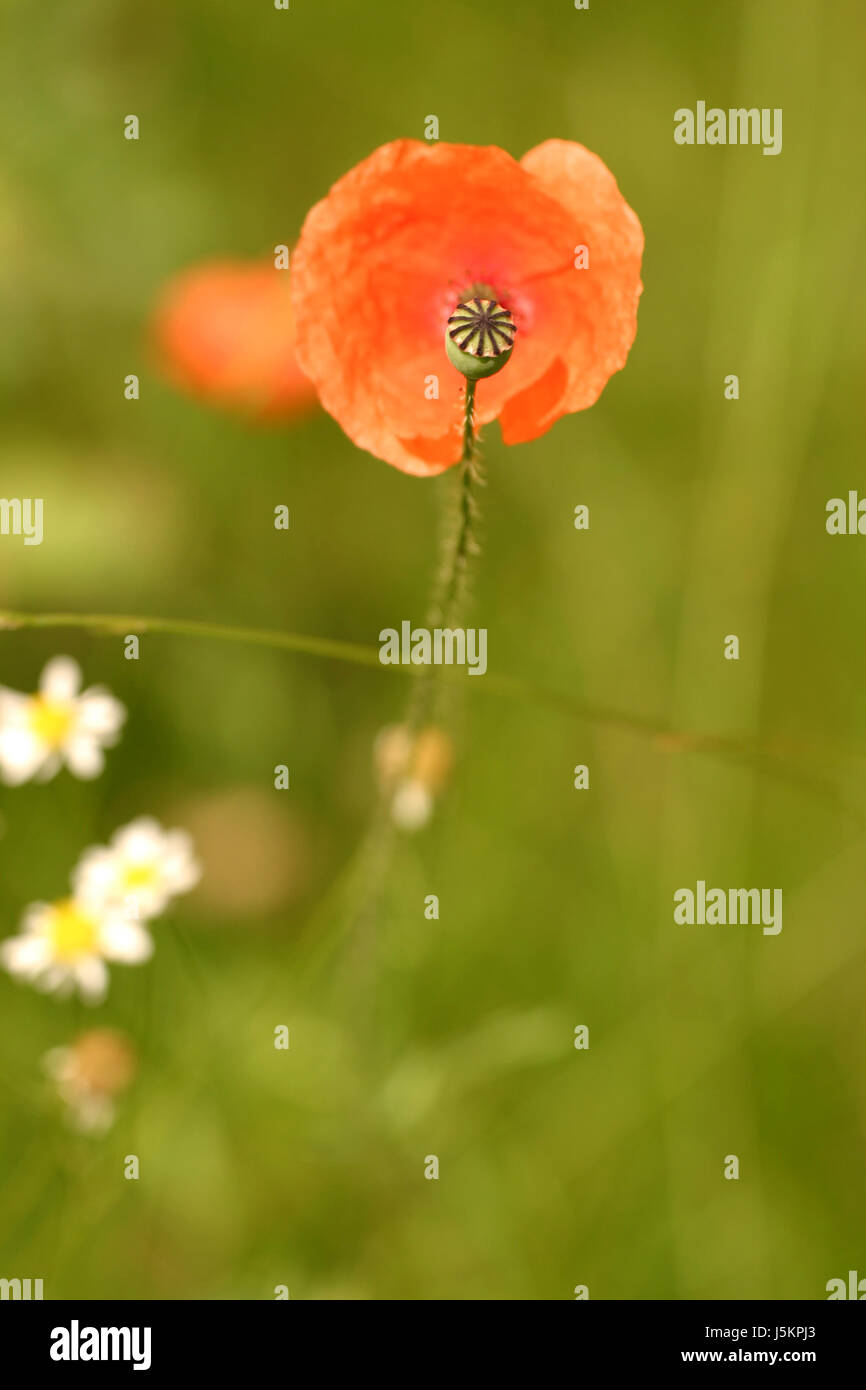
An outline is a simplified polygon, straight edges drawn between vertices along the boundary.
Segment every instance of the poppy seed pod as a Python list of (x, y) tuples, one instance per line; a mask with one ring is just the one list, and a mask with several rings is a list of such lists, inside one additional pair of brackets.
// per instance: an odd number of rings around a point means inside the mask
[(476, 297), (459, 304), (448, 320), (445, 339), (446, 351), (451, 364), (469, 380), (476, 380), (494, 375), (503, 368), (511, 357), (517, 327), (510, 313), (495, 300)]

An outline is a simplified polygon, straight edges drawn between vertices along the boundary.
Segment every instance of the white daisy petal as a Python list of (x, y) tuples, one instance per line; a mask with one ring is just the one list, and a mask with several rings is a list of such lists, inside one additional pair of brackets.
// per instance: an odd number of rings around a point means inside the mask
[(93, 687), (82, 693), (77, 702), (77, 712), (78, 730), (98, 738), (104, 743), (115, 739), (126, 718), (126, 707), (102, 687)]
[(169, 881), (170, 890), (174, 894), (179, 894), (187, 892), (194, 888), (200, 881), (202, 876), (202, 868), (196, 860), (192, 859), (175, 865), (170, 874), (165, 875)]
[(426, 785), (419, 781), (410, 779), (400, 783), (391, 803), (391, 816), (394, 823), (402, 830), (411, 833), (424, 828), (430, 821), (433, 810), (433, 797)]
[(117, 859), (108, 848), (97, 846), (85, 851), (72, 873), (71, 884), (75, 898), (85, 903), (92, 909), (98, 910), (116, 896), (118, 891)]
[(151, 956), (154, 948), (153, 941), (148, 931), (137, 922), (124, 917), (113, 917), (101, 924), (100, 941), (102, 951), (107, 959), (130, 964), (143, 962)]
[(51, 659), (44, 668), (40, 677), (39, 688), (42, 695), (52, 700), (61, 701), (69, 701), (74, 699), (78, 693), (81, 683), (81, 669), (75, 660), (67, 656), (58, 656)]
[(69, 769), (82, 780), (92, 780), (102, 772), (105, 760), (100, 746), (90, 735), (76, 734), (65, 744), (64, 755)]
[(50, 945), (45, 938), (34, 934), (28, 934), (9, 938), (0, 943), (0, 963), (13, 975), (29, 980), (33, 980), (50, 965), (51, 959)]
[(74, 974), (82, 997), (88, 1004), (96, 1004), (102, 1001), (107, 993), (108, 983), (108, 971), (104, 961), (97, 956), (92, 956), (84, 958), (77, 962), (74, 968)]
[(187, 891), (195, 886), (201, 878), (201, 867), (195, 858), (191, 836), (186, 831), (174, 830), (165, 836), (166, 852), (164, 871), (166, 882), (170, 884), (172, 892), (178, 893)]
[(127, 915), (137, 921), (147, 921), (157, 916), (163, 912), (170, 899), (167, 893), (158, 888), (145, 888), (131, 889), (125, 892), (122, 900)]
[(6, 687), (0, 687), (0, 719), (5, 723), (9, 721), (21, 721), (25, 716), (31, 697)]
[(116, 831), (111, 842), (113, 847), (122, 852), (124, 857), (135, 860), (155, 857), (162, 849), (163, 833), (158, 821), (152, 817), (140, 817)]
[(46, 750), (44, 745), (29, 728), (12, 723), (0, 728), (0, 776), (7, 785), (18, 785), (32, 778), (44, 764), (46, 759)]

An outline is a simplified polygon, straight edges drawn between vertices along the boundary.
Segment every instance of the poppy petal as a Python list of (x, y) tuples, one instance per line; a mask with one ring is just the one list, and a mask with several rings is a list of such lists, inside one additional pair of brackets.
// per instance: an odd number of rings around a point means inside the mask
[(209, 403), (238, 410), (252, 418), (273, 420), (298, 416), (316, 403), (315, 391), (297, 363), (286, 273), (265, 262), (221, 261), (199, 265), (178, 275), (165, 289), (154, 318), (153, 333), (163, 371), (176, 387)]

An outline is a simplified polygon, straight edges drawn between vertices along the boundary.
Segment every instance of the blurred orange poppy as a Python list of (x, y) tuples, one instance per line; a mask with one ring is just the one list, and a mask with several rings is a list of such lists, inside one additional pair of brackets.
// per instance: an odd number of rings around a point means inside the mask
[(460, 460), (462, 376), (447, 362), (443, 345), (446, 323), (458, 303), (473, 295), (496, 300), (513, 315), (518, 330), (512, 359), (498, 375), (478, 382), (475, 408), (478, 425), (499, 417), (504, 441), (514, 444), (540, 436), (562, 415), (594, 404), (611, 375), (623, 366), (635, 335), (643, 238), (641, 226), (603, 161), (579, 144), (550, 139), (517, 161), (500, 148), (398, 140), (382, 147), (343, 177), (307, 216), (294, 257), (291, 288), (299, 362), (317, 387), (322, 403), (356, 444), (410, 474), (435, 475)]
[(289, 272), (277, 270), (270, 262), (226, 261), (203, 263), (177, 275), (164, 289), (154, 317), (153, 334), (161, 368), (174, 386), (211, 404), (227, 407), (263, 421), (293, 418), (316, 404), (316, 391), (297, 363), (288, 285)]

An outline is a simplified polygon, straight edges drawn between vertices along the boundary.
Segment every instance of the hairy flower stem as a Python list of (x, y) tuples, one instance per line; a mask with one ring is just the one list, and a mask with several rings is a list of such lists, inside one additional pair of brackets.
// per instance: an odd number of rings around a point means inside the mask
[[(427, 627), (431, 630), (437, 627), (452, 628), (459, 626), (467, 596), (470, 561), (478, 552), (477, 529), (479, 511), (475, 489), (481, 482), (475, 427), (475, 381), (467, 378), (464, 402), (463, 450), (459, 465), (459, 482), (457, 494), (449, 502), (442, 529), (441, 554), (428, 613)], [(426, 667), (418, 680), (410, 702), (407, 723), (411, 731), (416, 731), (430, 714), (437, 688), (436, 667)]]
[(463, 453), (461, 463), (466, 464), (471, 462), (475, 452), (475, 401), (476, 383), (474, 379), (466, 378), (463, 433)]
[(466, 594), (470, 557), (477, 553), (476, 526), (478, 515), (478, 506), (473, 488), (479, 480), (474, 415), (476, 381), (468, 379), (466, 384), (462, 459), (460, 464), (459, 524), (450, 564), (450, 573), (442, 614), (443, 625), (449, 627), (459, 620)]
[[(428, 628), (458, 626), (466, 600), (470, 560), (478, 552), (477, 535), (478, 507), (474, 489), (479, 477), (475, 423), (475, 381), (467, 379), (464, 400), (463, 450), (459, 465), (459, 486), (442, 529), (441, 554), (428, 613)], [(395, 843), (396, 831), (391, 816), (392, 788), (382, 788), (370, 825), (358, 852), (356, 869), (349, 895), (353, 934), (363, 943), (369, 943), (374, 919), (380, 906)], [(439, 667), (426, 666), (414, 683), (404, 723), (411, 738), (429, 721), (434, 711), (441, 717), (437, 699), (442, 693), (436, 678)]]

